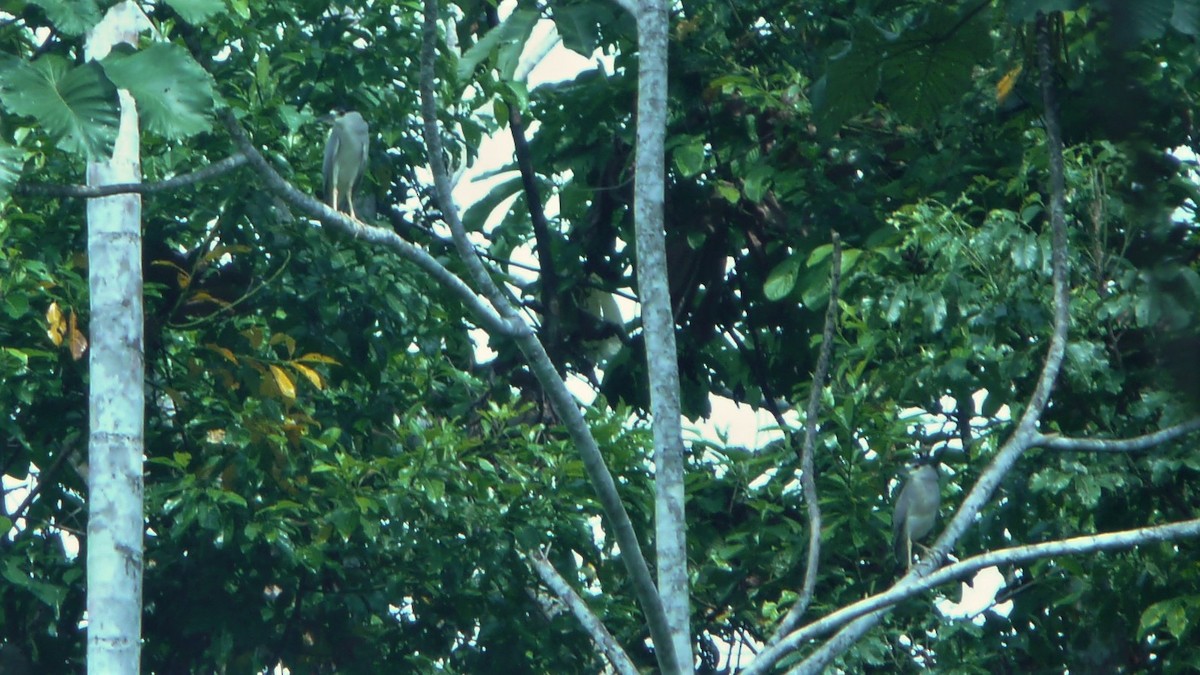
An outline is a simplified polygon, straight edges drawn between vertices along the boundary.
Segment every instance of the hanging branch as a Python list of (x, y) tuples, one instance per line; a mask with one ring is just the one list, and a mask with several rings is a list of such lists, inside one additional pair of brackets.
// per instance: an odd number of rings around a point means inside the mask
[(828, 371), (832, 355), (834, 335), (838, 317), (838, 292), (840, 284), (842, 250), (839, 234), (835, 231), (831, 234), (833, 248), (831, 257), (830, 292), (822, 337), (822, 344), (811, 384), (805, 423), (805, 434), (801, 459), (801, 481), (809, 522), (809, 541), (805, 577), (799, 598), (769, 640), (768, 645), (776, 643), (795, 626), (810, 604), (814, 593), (819, 563), (822, 519), (818, 498), (813, 457), (816, 437), (816, 426), (820, 411), (820, 396)]

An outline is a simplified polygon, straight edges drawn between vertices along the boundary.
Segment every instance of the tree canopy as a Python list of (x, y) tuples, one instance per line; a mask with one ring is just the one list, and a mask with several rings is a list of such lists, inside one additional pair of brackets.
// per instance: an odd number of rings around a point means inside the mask
[[(143, 669), (147, 672), (435, 672), (569, 673), (602, 671), (606, 660), (530, 564), (541, 550), (643, 671), (657, 667), (645, 618), (585, 461), (516, 340), (493, 334), (481, 350), (483, 321), (450, 285), (368, 235), (331, 228), (284, 200), (239, 144), (237, 127), (293, 187), (319, 198), (326, 111), (359, 109), (371, 125), (372, 152), (358, 213), (468, 281), (428, 170), (420, 107), (421, 3), (201, 0), (139, 3), (151, 27), (139, 48), (84, 62), (83, 39), (111, 2), (6, 2), (0, 17), (0, 463), (7, 492), (0, 518), (0, 659), (28, 660), (41, 673), (77, 672), (84, 659), (86, 522), (88, 267), (83, 166), (113, 149), (119, 88), (132, 92), (142, 119), (146, 399)], [(669, 8), (664, 228), (683, 415), (708, 417), (714, 395), (771, 412), (782, 434), (764, 447), (742, 448), (711, 438), (689, 440), (684, 460), (691, 633), (701, 672), (731, 672), (767, 643), (815, 569), (810, 621), (893, 585), (889, 496), (920, 442), (943, 445), (943, 525), (1020, 427), (1056, 331), (1052, 119), (1060, 125), (1070, 334), (1033, 449), (1023, 452), (952, 550), (955, 556), (1188, 520), (1200, 507), (1195, 429), (1200, 386), (1200, 234), (1195, 211), (1200, 0), (686, 1)], [(556, 371), (596, 389), (584, 415), (647, 554), (655, 539), (654, 458), (646, 336), (640, 317), (619, 328), (588, 306), (594, 294), (639, 294), (634, 199), (639, 21), (610, 0), (492, 3), (464, 0), (441, 7), (436, 70), (438, 132), (452, 173), (474, 168), (485, 136), (513, 134), (517, 150), (502, 182), (460, 214), (480, 258), (534, 327)], [(847, 672), (1185, 671), (1196, 667), (1200, 575), (1194, 538), (1001, 564), (1006, 585), (990, 609), (966, 619), (940, 613), (933, 598), (959, 599), (954, 583), (899, 601), (879, 626), (834, 655)], [(566, 48), (603, 62), (568, 79), (530, 87), (521, 70), (538, 23), (551, 22)], [(808, 419), (816, 425), (810, 465), (821, 511), (820, 560), (810, 560), (801, 446)], [(1165, 429), (1182, 430), (1135, 452), (1083, 442), (1141, 437)], [(833, 349), (814, 418), (806, 406), (822, 346)], [(769, 666), (786, 670), (818, 646), (804, 643)], [(1039, 20), (1050, 67), (1038, 62)], [(823, 339), (832, 296), (836, 328)]]

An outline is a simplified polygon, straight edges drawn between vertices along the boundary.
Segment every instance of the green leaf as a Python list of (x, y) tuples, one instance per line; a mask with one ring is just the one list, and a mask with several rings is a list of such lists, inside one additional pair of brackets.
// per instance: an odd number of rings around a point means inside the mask
[(1174, 29), (1188, 36), (1195, 36), (1200, 33), (1200, 0), (1176, 0), (1170, 24)]
[(854, 40), (839, 53), (831, 58), (826, 73), (813, 86), (812, 97), (816, 124), (819, 132), (824, 135), (832, 134), (848, 119), (867, 110), (872, 105), (881, 81), (881, 67), (882, 35), (873, 24), (864, 21), (855, 26)]
[(786, 297), (794, 288), (798, 277), (801, 261), (799, 256), (792, 255), (776, 266), (770, 273), (764, 284), (764, 294), (770, 301), (778, 301)]
[(540, 18), (540, 14), (535, 10), (517, 9), (502, 24), (486, 33), (483, 38), (464, 53), (459, 60), (457, 71), (457, 77), (460, 83), (468, 82), (479, 65), (493, 55), (497, 55), (497, 68), (506, 79), (511, 79), (521, 52), (534, 26)]
[(462, 219), (463, 225), (467, 231), (481, 231), (494, 210), (514, 195), (520, 193), (523, 187), (520, 178), (517, 177), (497, 185), (484, 197), (476, 202), (464, 212)]
[(65, 151), (84, 155), (89, 159), (106, 158), (110, 156), (117, 133), (119, 121), (119, 107), (116, 88), (108, 79), (99, 65), (94, 62), (72, 67), (63, 57), (49, 54), (30, 64), (12, 59), (0, 63), (0, 102), (11, 113), (34, 117)]
[(171, 6), (187, 23), (195, 25), (205, 21), (214, 15), (226, 11), (225, 0), (166, 0), (167, 4)]
[(11, 193), (12, 188), (19, 180), (26, 154), (23, 150), (0, 140), (0, 204), (7, 199)]
[(1108, 8), (1112, 15), (1114, 31), (1119, 38), (1134, 42), (1157, 39), (1163, 36), (1167, 27), (1171, 23), (1175, 9), (1175, 0), (1138, 0), (1138, 2), (1109, 3)]
[(1170, 599), (1153, 604), (1144, 610), (1139, 621), (1138, 634), (1138, 639), (1142, 640), (1152, 631), (1165, 624), (1167, 631), (1178, 640), (1182, 640), (1191, 628), (1191, 617), (1200, 607), (1200, 595), (1189, 595)]
[(31, 4), (37, 5), (45, 11), (47, 17), (54, 25), (57, 30), (66, 35), (75, 37), (80, 36), (100, 21), (101, 17), (100, 9), (95, 0), (31, 0)]
[(174, 140), (210, 130), (214, 99), (214, 88), (212, 78), (183, 48), (173, 44), (156, 43), (141, 51), (130, 53), (113, 52), (101, 62), (106, 73), (118, 87), (128, 89), (137, 101), (144, 129)]
[(740, 201), (741, 195), (735, 186), (725, 181), (720, 181), (716, 186), (717, 193), (729, 203), (734, 205)]
[(691, 177), (697, 174), (703, 169), (705, 156), (705, 142), (703, 138), (698, 136), (690, 136), (672, 150), (672, 156), (677, 170), (685, 177)]
[(612, 8), (599, 3), (560, 6), (556, 3), (552, 6), (552, 18), (566, 48), (589, 58), (599, 45), (600, 34), (599, 29), (602, 22), (612, 19)]
[(747, 199), (758, 204), (762, 200), (770, 185), (771, 181), (774, 176), (774, 169), (766, 164), (758, 164), (749, 171), (743, 183), (743, 193)]
[(883, 64), (881, 90), (893, 109), (907, 121), (917, 123), (932, 121), (946, 109), (959, 102), (972, 87), (974, 69), (993, 55), (990, 25), (986, 11), (965, 16), (940, 5), (935, 5), (924, 22), (905, 32), (887, 50), (888, 57)]

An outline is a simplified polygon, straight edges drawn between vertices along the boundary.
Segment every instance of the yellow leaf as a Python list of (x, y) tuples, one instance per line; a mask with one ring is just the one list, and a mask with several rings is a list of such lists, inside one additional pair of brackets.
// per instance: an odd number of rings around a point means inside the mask
[(292, 361), (289, 365), (290, 365), (294, 368), (319, 390), (323, 390), (323, 382), (320, 374), (316, 371), (304, 365)]
[(220, 259), (227, 254), (249, 252), (250, 247), (243, 245), (218, 245), (203, 257), (203, 262), (208, 263)]
[(298, 361), (322, 363), (340, 365), (336, 360), (331, 357), (317, 353), (307, 353), (295, 359)]
[(261, 328), (256, 327), (241, 330), (241, 334), (248, 339), (252, 347), (257, 350), (261, 346), (263, 337)]
[(191, 276), (189, 272), (170, 260), (160, 259), (151, 262), (151, 266), (167, 267), (176, 270), (177, 274), (177, 283), (180, 288), (186, 288), (190, 283)]
[(281, 343), (285, 344), (289, 358), (293, 355), (296, 347), (296, 342), (291, 336), (284, 333), (275, 333), (270, 339), (269, 344), (273, 346)]
[(1022, 65), (1019, 64), (1004, 75), (996, 85), (996, 100), (998, 104), (1003, 104), (1011, 94), (1016, 82), (1022, 71)]
[(65, 318), (62, 314), (57, 302), (53, 302), (47, 310), (45, 317), (47, 324), (47, 334), (55, 346), (61, 346), (67, 329)]
[(282, 396), (287, 399), (294, 399), (296, 395), (295, 386), (291, 379), (283, 369), (271, 363), (269, 367), (275, 382)]
[(209, 342), (205, 347), (217, 353), (233, 363), (234, 365), (238, 364), (238, 360), (231, 350)]
[(187, 304), (190, 305), (194, 305), (204, 303), (210, 303), (219, 305), (223, 307), (229, 305), (229, 303), (221, 299), (215, 297), (204, 291), (199, 291), (188, 297)]
[(88, 346), (88, 342), (83, 331), (78, 328), (76, 312), (72, 311), (70, 315), (69, 329), (70, 341), (70, 351), (73, 359), (77, 361), (82, 358)]

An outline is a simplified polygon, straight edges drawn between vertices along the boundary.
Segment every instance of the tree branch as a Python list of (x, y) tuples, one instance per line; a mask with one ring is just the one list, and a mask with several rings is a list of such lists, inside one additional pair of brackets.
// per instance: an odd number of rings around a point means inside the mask
[(596, 615), (588, 607), (586, 603), (557, 571), (546, 557), (543, 551), (530, 551), (528, 555), (534, 569), (542, 581), (568, 608), (596, 645), (604, 654), (616, 672), (622, 675), (635, 675), (639, 672), (626, 653)]
[(1190, 434), (1200, 430), (1200, 418), (1194, 418), (1188, 421), (1151, 433), (1126, 439), (1085, 439), (1064, 437), (1052, 434), (1048, 435), (1038, 434), (1032, 440), (1032, 445), (1054, 450), (1098, 452), (1132, 452), (1144, 450)]
[[(753, 675), (764, 672), (783, 655), (807, 642), (857, 619), (882, 616), (884, 611), (902, 601), (954, 580), (968, 578), (978, 571), (994, 566), (1024, 563), (1051, 557), (1130, 549), (1136, 546), (1190, 538), (1200, 537), (1200, 518), (1170, 524), (1076, 537), (991, 551), (948, 565), (919, 578), (909, 577), (885, 591), (847, 606), (789, 635), (777, 644), (760, 653), (758, 659), (741, 675)], [(812, 672), (801, 665), (791, 672)]]
[[(561, 311), (559, 296), (559, 277), (552, 251), (553, 245), (538, 186), (530, 149), (526, 138), (523, 118), (519, 109), (510, 105), (509, 126), (514, 145), (514, 151), (521, 179), (527, 210), (530, 216), (540, 273), (538, 281), (544, 311), (542, 325), (543, 344), (560, 345), (559, 330)], [(500, 25), (497, 7), (489, 4), (485, 9), (490, 31)], [(561, 375), (564, 371), (560, 349), (555, 351), (552, 358)]]
[[(988, 503), (1003, 479), (1021, 456), (1040, 435), (1036, 429), (1048, 401), (1064, 358), (1069, 324), (1069, 301), (1067, 245), (1068, 241), (1064, 210), (1065, 182), (1063, 171), (1063, 144), (1057, 113), (1058, 108), (1050, 50), (1049, 30), (1045, 14), (1039, 14), (1037, 21), (1038, 56), (1050, 168), (1049, 193), (1050, 219), (1052, 232), (1053, 322), (1049, 344), (1036, 387), (1012, 437), (1001, 446), (992, 462), (983, 472), (923, 561), (914, 566), (896, 585), (903, 586), (913, 579), (930, 575), (946, 557), (955, 544), (976, 521), (976, 516)], [(820, 673), (837, 656), (859, 640), (869, 630), (875, 626), (886, 611), (886, 608), (861, 616), (819, 648), (799, 665), (794, 672)], [(764, 668), (769, 667), (789, 650), (781, 649), (785, 643), (799, 646), (803, 641), (792, 641), (786, 640), (763, 652), (755, 662), (764, 661)]]
[(425, 0), (420, 85), (424, 134), (440, 207), (452, 231), (456, 246), (476, 281), (503, 318), (512, 336), (525, 357), (577, 449), (606, 516), (606, 523), (611, 529), (621, 549), (621, 558), (629, 574), (639, 603), (645, 615), (659, 664), (674, 664), (675, 652), (662, 603), (636, 533), (622, 502), (614, 480), (577, 402), (567, 389), (540, 341), (489, 276), (472, 248), (453, 202), (438, 127), (434, 79), (435, 44), (437, 39), (437, 0)]
[(822, 342), (810, 389), (809, 401), (806, 409), (805, 434), (801, 459), (802, 473), (801, 482), (809, 520), (809, 541), (805, 577), (800, 596), (767, 644), (775, 644), (795, 626), (811, 602), (814, 593), (819, 562), (821, 525), (822, 521), (815, 478), (813, 455), (815, 445), (817, 419), (820, 412), (820, 397), (828, 371), (833, 349), (834, 333), (838, 318), (838, 291), (840, 284), (842, 250), (839, 235), (835, 230), (832, 234), (833, 251), (831, 256), (830, 293), (822, 336)]
[(437, 283), (448, 289), (462, 301), (484, 327), (498, 335), (510, 335), (513, 331), (509, 324), (484, 303), (466, 284), (426, 252), (404, 240), (393, 231), (368, 225), (355, 221), (296, 189), (274, 170), (255, 147), (247, 134), (230, 110), (224, 110), (221, 117), (239, 148), (268, 187), (307, 215), (317, 220), (325, 227), (345, 233), (368, 242), (390, 248), (428, 273)]
[(127, 193), (146, 194), (165, 191), (198, 183), (230, 172), (248, 163), (250, 159), (243, 153), (237, 153), (199, 170), (154, 183), (127, 183), (91, 186), (85, 185), (65, 185), (32, 183), (15, 185), (15, 192), (19, 194), (38, 195), (72, 198), (96, 198)]

